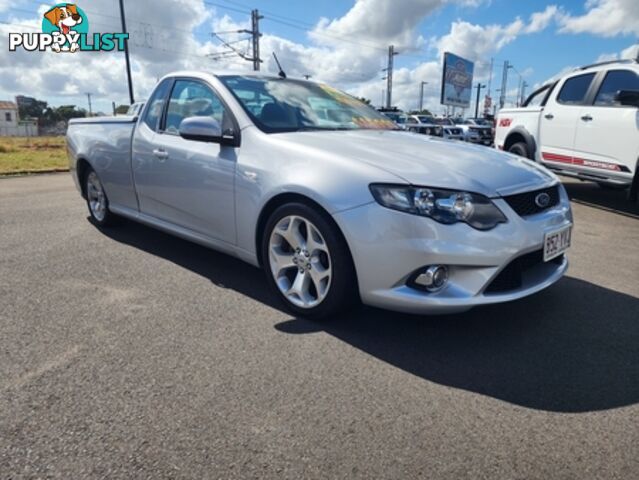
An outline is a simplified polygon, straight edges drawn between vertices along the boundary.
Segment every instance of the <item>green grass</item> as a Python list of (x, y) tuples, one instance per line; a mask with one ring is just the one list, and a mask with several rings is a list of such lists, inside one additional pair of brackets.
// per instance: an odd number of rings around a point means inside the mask
[(0, 175), (23, 173), (34, 173), (53, 170), (68, 170), (68, 161), (66, 155), (64, 137), (0, 137)]

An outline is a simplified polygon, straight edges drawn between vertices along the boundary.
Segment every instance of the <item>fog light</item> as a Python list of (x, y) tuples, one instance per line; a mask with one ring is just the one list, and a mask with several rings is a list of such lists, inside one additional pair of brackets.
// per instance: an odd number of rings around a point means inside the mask
[(446, 266), (436, 265), (428, 267), (414, 279), (414, 283), (430, 292), (435, 292), (441, 290), (446, 285), (448, 278), (448, 270)]

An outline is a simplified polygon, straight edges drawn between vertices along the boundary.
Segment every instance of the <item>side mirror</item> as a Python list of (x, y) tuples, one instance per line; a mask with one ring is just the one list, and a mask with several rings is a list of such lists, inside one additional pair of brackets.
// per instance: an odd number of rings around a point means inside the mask
[(614, 100), (620, 104), (626, 106), (639, 107), (639, 90), (620, 90), (614, 95)]
[(220, 124), (213, 118), (209, 116), (197, 116), (185, 118), (181, 122), (179, 128), (179, 133), (182, 138), (190, 140), (213, 143), (230, 146), (236, 146), (237, 142), (234, 134), (231, 130), (223, 132)]

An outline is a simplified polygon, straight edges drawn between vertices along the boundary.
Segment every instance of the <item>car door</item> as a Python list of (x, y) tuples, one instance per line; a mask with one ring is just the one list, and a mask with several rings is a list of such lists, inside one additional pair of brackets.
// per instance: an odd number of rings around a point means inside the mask
[(614, 99), (615, 94), (621, 90), (632, 90), (639, 91), (639, 77), (635, 71), (621, 68), (602, 72), (599, 84), (591, 104), (581, 108), (577, 129), (575, 144), (575, 163), (582, 165), (593, 173), (600, 173), (603, 169), (613, 175), (617, 172), (628, 174), (634, 171), (639, 153), (639, 109), (636, 107), (619, 105)]
[(236, 243), (234, 188), (234, 180), (238, 148), (214, 143), (184, 139), (179, 134), (180, 123), (186, 118), (197, 116), (211, 116), (219, 122), (223, 129), (234, 128), (234, 119), (225, 104), (209, 85), (199, 79), (179, 78), (174, 81), (159, 129), (146, 144), (146, 150), (151, 150), (151, 155), (137, 155), (138, 160), (135, 175), (141, 212), (180, 227), (232, 244)]
[(560, 164), (564, 167), (572, 164), (572, 158), (578, 121), (581, 114), (581, 109), (586, 99), (593, 80), (596, 74), (593, 72), (567, 77), (557, 88), (557, 95), (549, 99), (544, 109), (541, 113), (540, 126), (540, 148), (542, 160), (551, 164)]

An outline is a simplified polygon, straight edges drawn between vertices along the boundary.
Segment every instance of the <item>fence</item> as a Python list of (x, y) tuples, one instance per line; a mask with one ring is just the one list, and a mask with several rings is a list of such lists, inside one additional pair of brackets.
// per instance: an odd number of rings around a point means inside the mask
[(12, 136), (29, 137), (39, 136), (39, 129), (37, 123), (25, 122), (21, 122), (17, 125), (9, 126), (0, 126), (0, 137)]

